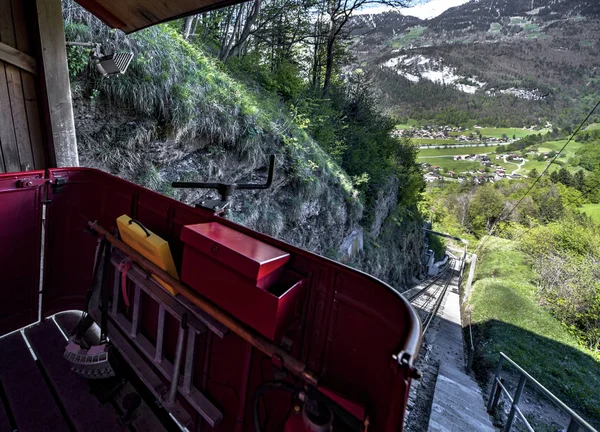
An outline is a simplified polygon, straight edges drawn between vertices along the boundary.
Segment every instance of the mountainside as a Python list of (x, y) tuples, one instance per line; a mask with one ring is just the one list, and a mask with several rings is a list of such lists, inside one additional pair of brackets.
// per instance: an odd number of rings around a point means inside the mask
[(352, 38), (355, 61), (351, 69), (369, 73), (385, 110), (399, 117), (434, 119), (450, 123), (469, 119), (498, 126), (519, 126), (548, 121), (560, 124), (571, 124), (592, 106), (598, 94), (600, 59), (600, 2), (593, 0), (473, 0), (460, 6), (449, 9), (437, 17), (427, 20), (392, 12), (373, 15), (361, 15), (353, 18)]
[[(102, 78), (89, 67), (86, 52), (74, 47), (67, 48), (79, 154), (81, 165), (106, 171), (192, 205), (219, 195), (214, 191), (171, 188), (172, 181), (202, 181), (232, 183), (263, 183), (266, 179), (268, 155), (275, 154), (277, 158), (275, 179), (270, 190), (236, 192), (228, 219), (308, 250), (362, 269), (386, 281), (400, 291), (405, 290), (422, 273), (421, 258), (423, 247), (422, 219), (407, 198), (416, 196), (422, 177), (415, 163), (412, 145), (392, 140), (397, 156), (395, 173), (385, 178), (377, 193), (368, 199), (359, 182), (351, 177), (308, 131), (306, 119), (292, 113), (278, 95), (267, 91), (255, 82), (238, 80), (222, 62), (209, 54), (201, 44), (192, 44), (183, 38), (175, 25), (158, 25), (128, 36), (111, 30), (77, 5), (65, 0), (65, 35), (69, 41), (102, 41), (106, 50), (131, 50), (135, 56), (126, 74), (112, 79)], [(415, 183), (413, 193), (406, 186)]]

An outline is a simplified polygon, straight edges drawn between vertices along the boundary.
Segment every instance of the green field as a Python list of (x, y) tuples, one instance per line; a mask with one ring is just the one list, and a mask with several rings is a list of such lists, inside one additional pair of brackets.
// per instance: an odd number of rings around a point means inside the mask
[(593, 123), (591, 124), (584, 129), (586, 130), (595, 130), (600, 129), (600, 123)]
[(541, 133), (544, 134), (549, 130), (544, 129), (537, 131), (524, 130), (520, 128), (499, 128), (485, 127), (480, 129), (474, 129), (467, 132), (475, 132), (479, 131), (484, 137), (489, 137), (502, 138), (503, 134), (505, 134), (512, 139), (513, 135), (517, 138), (522, 138), (529, 135)]
[(427, 146), (432, 145), (455, 145), (459, 144), (453, 139), (437, 139), (417, 138), (411, 138), (412, 143), (418, 145), (423, 145)]
[(521, 168), (519, 172), (521, 174), (527, 175), (531, 170), (535, 168), (537, 171), (540, 175), (545, 168), (548, 162), (546, 161), (541, 161), (541, 162), (534, 159), (530, 159), (529, 161), (524, 164)]
[[(548, 173), (561, 168), (561, 164), (565, 166), (572, 174), (583, 168), (567, 164), (567, 160), (575, 155), (578, 149), (585, 144), (573, 141), (564, 149), (563, 154), (566, 156), (558, 158), (556, 163), (551, 167)], [(539, 161), (535, 160), (532, 155), (527, 155), (528, 162), (525, 163), (521, 169), (520, 174), (527, 174), (531, 169), (535, 168), (540, 174), (545, 168), (549, 161), (550, 160)], [(568, 140), (557, 140), (555, 141), (549, 141), (542, 144), (537, 150), (537, 152), (542, 153), (553, 151), (559, 151)]]
[(419, 150), (418, 157), (429, 156), (453, 156), (457, 155), (478, 154), (484, 154), (495, 153), (497, 147), (493, 146), (488, 147), (472, 147), (450, 148), (423, 149)]
[(411, 45), (415, 42), (419, 40), (427, 28), (423, 26), (414, 26), (409, 29), (403, 34), (395, 37), (391, 44), (392, 48), (400, 48)]
[[(538, 152), (560, 151), (567, 141), (568, 140), (559, 140), (555, 141), (549, 141), (544, 143), (538, 148)], [(585, 144), (575, 141), (571, 141), (568, 145), (563, 152), (567, 158), (575, 155), (575, 153)]]
[(419, 158), (417, 162), (425, 162), (434, 166), (439, 166), (448, 170), (453, 171), (460, 173), (473, 169), (481, 168), (481, 164), (479, 162), (463, 161), (455, 161), (450, 157), (433, 157), (429, 158)]
[(581, 211), (585, 213), (592, 218), (595, 222), (600, 224), (600, 204), (584, 204), (580, 209)]
[[(575, 337), (539, 303), (536, 293), (535, 277), (525, 255), (513, 241), (485, 237), (481, 244), (485, 246), (479, 252), (472, 293), (468, 302), (472, 310), (472, 321), (475, 344), (475, 356), (474, 367), (478, 379), (487, 385), (490, 374), (495, 370), (500, 350), (510, 357), (568, 405), (597, 427), (600, 423), (600, 363), (594, 358), (594, 354), (580, 345)], [(538, 430), (556, 430), (556, 428), (534, 428)], [(515, 384), (510, 378), (511, 387)]]
[(415, 128), (419, 126), (419, 122), (416, 120), (412, 119), (408, 119), (407, 122), (407, 123), (396, 124), (395, 128), (401, 130), (406, 130), (412, 128), (410, 127), (415, 127)]

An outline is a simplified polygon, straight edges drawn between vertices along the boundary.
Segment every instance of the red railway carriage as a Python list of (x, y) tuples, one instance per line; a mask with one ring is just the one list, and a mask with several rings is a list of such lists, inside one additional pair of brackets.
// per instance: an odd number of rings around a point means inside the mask
[[(154, 233), (168, 240), (179, 273), (185, 275), (186, 246), (181, 239), (186, 226), (214, 223), (240, 234), (248, 242), (256, 241), (290, 255), (283, 266), (293, 276), (290, 286), (302, 279), (303, 288), (276, 332), (269, 333), (277, 318), (263, 308), (258, 316), (265, 322), (257, 322), (252, 311), (230, 316), (264, 342), (283, 347), (296, 364), (249, 341), (226, 321), (220, 322), (193, 305), (194, 300), (162, 291), (162, 297), (144, 289), (136, 291), (135, 304), (139, 305), (138, 334), (146, 343), (156, 344), (159, 310), (166, 294), (193, 318), (197, 327), (206, 320), (205, 328), (195, 334), (195, 353), (191, 386), (207, 403), (190, 402), (182, 389), (175, 398), (190, 417), (182, 415), (180, 421), (192, 421), (186, 425), (190, 430), (198, 424), (213, 424), (215, 430), (254, 430), (252, 409), (253, 395), (260, 389), (270, 419), (264, 430), (277, 430), (279, 424), (290, 422), (289, 430), (303, 430), (304, 424), (290, 407), (301, 408), (300, 392), (310, 393), (307, 388), (334, 404), (342, 414), (356, 419), (363, 430), (393, 431), (401, 430), (411, 376), (414, 372), (412, 362), (419, 348), (420, 325), (411, 307), (396, 291), (373, 277), (235, 224), (205, 210), (193, 208), (105, 173), (90, 169), (53, 169), (0, 175), (0, 272), (3, 282), (3, 300), (0, 306), (0, 331), (4, 334), (66, 310), (86, 309), (86, 291), (91, 284), (97, 240), (85, 230), (91, 220), (110, 230), (115, 229), (117, 216), (128, 213)], [(139, 354), (146, 348), (128, 334), (129, 328), (119, 323), (134, 313), (122, 304), (123, 312), (109, 316), (109, 338), (128, 359), (136, 354), (153, 368), (152, 361)], [(168, 308), (164, 336), (164, 357), (174, 363), (180, 314), (172, 304)], [(192, 284), (205, 273), (222, 271), (206, 257), (198, 274), (191, 263)], [(263, 307), (246, 294), (245, 300), (249, 309)], [(273, 385), (279, 378), (286, 388), (297, 388), (297, 395)], [(219, 289), (219, 279), (208, 277), (213, 289)], [(350, 430), (342, 421), (338, 430)], [(260, 388), (267, 381), (274, 387)], [(222, 290), (229, 283), (222, 279)], [(157, 372), (159, 379), (169, 382)]]

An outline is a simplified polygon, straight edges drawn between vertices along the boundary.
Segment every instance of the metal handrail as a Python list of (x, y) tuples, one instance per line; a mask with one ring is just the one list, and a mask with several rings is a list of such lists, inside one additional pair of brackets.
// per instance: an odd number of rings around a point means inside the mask
[(472, 321), (471, 312), (469, 309), (469, 321), (468, 325), (470, 344), (468, 348), (468, 353), (467, 368), (467, 372), (471, 371), (474, 358), (475, 350), (473, 339), (472, 328)]
[[(511, 403), (511, 409), (504, 428), (504, 432), (509, 432), (512, 426), (514, 419), (516, 413), (530, 432), (534, 432), (534, 430), (523, 414), (518, 406), (522, 392), (527, 381), (531, 382), (541, 392), (556, 405), (570, 416), (570, 422), (566, 432), (576, 432), (582, 429), (588, 432), (599, 432), (587, 422), (563, 402), (505, 354), (500, 351), (500, 357), (493, 383), (487, 408), (489, 412), (493, 412), (498, 404), (500, 393), (503, 392), (508, 398)], [(504, 360), (508, 361), (512, 366), (518, 370), (520, 377), (514, 396), (511, 396), (509, 390), (503, 385), (503, 380), (500, 376)]]

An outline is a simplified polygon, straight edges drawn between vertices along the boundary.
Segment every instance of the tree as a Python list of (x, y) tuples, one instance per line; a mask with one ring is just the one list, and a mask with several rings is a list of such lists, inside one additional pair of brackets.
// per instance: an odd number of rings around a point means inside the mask
[[(224, 31), (224, 36), (219, 54), (219, 58), (224, 62), (231, 56), (238, 55), (251, 34), (254, 30), (253, 28), (258, 18), (261, 8), (262, 0), (255, 0), (251, 3), (245, 3), (232, 7)], [(235, 14), (235, 21), (233, 19)], [(233, 27), (231, 24), (233, 20)]]
[(532, 168), (534, 169), (531, 169), (528, 175), (528, 177), (535, 179), (535, 178), (539, 177), (539, 176), (538, 172), (536, 168)]
[(585, 185), (586, 183), (585, 178), (585, 174), (583, 170), (578, 170), (573, 177), (572, 184), (573, 187), (583, 193), (585, 190)]
[(469, 223), (471, 231), (477, 235), (481, 235), (485, 232), (490, 232), (498, 221), (505, 207), (505, 197), (496, 189), (490, 185), (485, 185), (477, 189), (469, 208)]
[(324, 39), (325, 49), (325, 75), (323, 85), (323, 94), (327, 95), (329, 93), (334, 67), (335, 45), (346, 35), (344, 31), (347, 24), (354, 12), (363, 7), (370, 4), (382, 4), (394, 7), (405, 7), (408, 3), (404, 0), (329, 0), (326, 4), (325, 11), (329, 18), (328, 24), (325, 30), (326, 32)]
[(564, 185), (567, 186), (571, 186), (573, 183), (573, 177), (569, 171), (564, 167), (562, 167), (558, 172), (558, 181)]
[(184, 39), (189, 39), (191, 33), (192, 27), (193, 22), (195, 18), (195, 16), (188, 16), (184, 18), (182, 30), (182, 34)]

